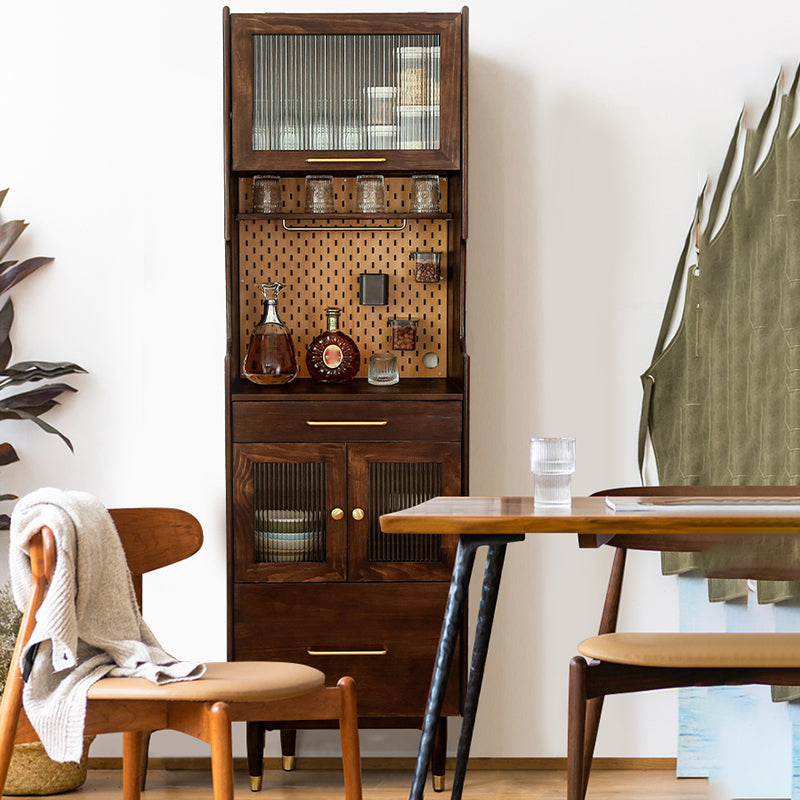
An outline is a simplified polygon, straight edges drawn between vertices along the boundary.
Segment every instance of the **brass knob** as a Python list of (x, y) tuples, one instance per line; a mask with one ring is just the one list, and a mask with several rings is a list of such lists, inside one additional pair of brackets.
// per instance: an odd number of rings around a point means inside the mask
[(359, 521), (363, 519), (365, 515), (363, 509), (357, 507), (352, 510), (352, 516), (355, 520)]
[(331, 512), (331, 517), (335, 520), (341, 520), (344, 516), (344, 512), (342, 508), (336, 507)]

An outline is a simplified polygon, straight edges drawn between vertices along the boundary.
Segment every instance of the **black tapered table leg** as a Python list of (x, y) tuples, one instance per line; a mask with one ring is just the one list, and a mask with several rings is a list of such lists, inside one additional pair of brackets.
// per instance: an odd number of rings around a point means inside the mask
[(426, 709), (412, 787), (409, 800), (422, 800), (426, 779), (433, 746), (433, 740), (441, 712), (447, 680), (460, 627), (475, 556), (475, 547), (472, 543), (461, 538), (457, 549), (446, 607)]
[(464, 707), (462, 726), (458, 746), (456, 767), (453, 778), (452, 800), (460, 800), (463, 790), (466, 768), (472, 740), (474, 725), (482, 682), (506, 550), (506, 544), (489, 546), (474, 641), (472, 661), (470, 669)]
[(505, 547), (508, 543), (523, 540), (524, 534), (494, 535), (470, 535), (460, 536), (429, 695), (411, 792), (409, 800), (421, 800), (431, 755), (434, 735), (443, 703), (445, 689), (454, 652), (455, 644), (463, 616), (476, 549), (481, 546), (489, 546), (480, 608), (466, 701), (471, 709), (469, 721), (467, 717), (468, 709), (466, 703), (464, 723), (469, 729), (465, 739), (463, 731), (459, 742), (458, 761), (454, 778), (453, 798), (460, 797), (469, 750), (480, 688), (505, 555)]

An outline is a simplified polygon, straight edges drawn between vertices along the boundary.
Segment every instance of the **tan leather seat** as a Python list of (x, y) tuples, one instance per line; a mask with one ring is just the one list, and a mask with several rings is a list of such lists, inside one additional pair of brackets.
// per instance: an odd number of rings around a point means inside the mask
[(325, 674), (315, 668), (301, 664), (281, 662), (206, 662), (207, 671), (201, 679), (187, 681), (179, 681), (160, 685), (143, 678), (106, 678), (96, 682), (89, 689), (88, 696), (90, 700), (134, 699), (139, 700), (176, 700), (205, 702), (223, 699), (227, 702), (286, 699), (300, 695), (324, 685)]
[[(616, 631), (627, 550), (689, 552), (700, 553), (714, 577), (765, 580), (800, 580), (800, 560), (793, 556), (796, 534), (789, 541), (767, 534), (742, 536), (735, 528), (727, 530), (711, 523), (706, 534), (689, 533), (676, 526), (645, 526), (637, 532), (598, 536), (588, 532), (578, 534), (581, 547), (609, 546), (616, 549), (597, 636), (583, 640), (570, 664), (567, 800), (585, 800), (601, 713), (606, 696), (669, 688), (734, 685), (800, 686), (800, 633), (629, 633)], [(712, 496), (739, 499), (750, 497), (775, 496), (800, 500), (800, 486), (659, 486), (621, 488), (596, 493), (617, 496)]]
[(610, 633), (596, 636), (585, 640), (577, 647), (582, 656), (606, 662), (636, 665), (646, 664), (653, 667), (684, 668), (800, 668), (800, 634), (751, 633)]

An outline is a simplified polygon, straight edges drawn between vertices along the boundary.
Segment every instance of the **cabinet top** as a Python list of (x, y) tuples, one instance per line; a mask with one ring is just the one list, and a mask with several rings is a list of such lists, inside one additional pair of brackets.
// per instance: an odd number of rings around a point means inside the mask
[(338, 13), (239, 13), (229, 15), (233, 26), (247, 29), (254, 33), (300, 34), (313, 33), (339, 33), (392, 34), (437, 32), (442, 26), (460, 21), (466, 9), (461, 12), (452, 13), (378, 13), (360, 14)]

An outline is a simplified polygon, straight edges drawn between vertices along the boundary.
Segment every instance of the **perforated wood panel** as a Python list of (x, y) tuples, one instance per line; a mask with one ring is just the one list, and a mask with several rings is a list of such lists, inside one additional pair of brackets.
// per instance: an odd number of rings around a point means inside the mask
[[(239, 218), (240, 341), (242, 355), (263, 310), (263, 298), (258, 287), (260, 283), (278, 281), (285, 286), (278, 303), (278, 314), (291, 333), (297, 352), (301, 378), (309, 376), (305, 367), (305, 347), (325, 328), (325, 307), (342, 307), (340, 329), (356, 341), (363, 361), (358, 377), (367, 376), (367, 358), (372, 353), (391, 349), (390, 319), (419, 319), (417, 346), (414, 351), (396, 351), (401, 378), (447, 376), (447, 331), (448, 219), (442, 218), (293, 218)], [(359, 304), (359, 275), (364, 272), (389, 274), (389, 304), (382, 307)], [(437, 283), (419, 283), (414, 280), (414, 267), (410, 254), (416, 251), (440, 251), (442, 280)], [(305, 199), (304, 178), (282, 179), (283, 210), (286, 215), (303, 214)], [(388, 212), (399, 213), (408, 211), (410, 178), (386, 178)], [(337, 215), (355, 213), (355, 178), (334, 177), (334, 200)], [(251, 179), (239, 180), (239, 207), (245, 215), (251, 210)], [(429, 353), (436, 357), (436, 367), (423, 366), (423, 357)], [(442, 179), (443, 204), (447, 198), (446, 179)]]

